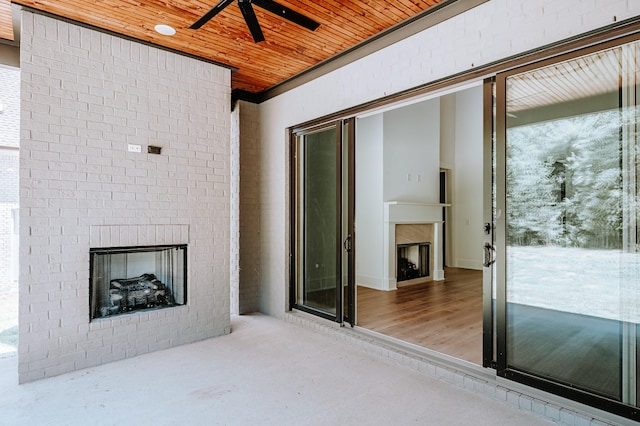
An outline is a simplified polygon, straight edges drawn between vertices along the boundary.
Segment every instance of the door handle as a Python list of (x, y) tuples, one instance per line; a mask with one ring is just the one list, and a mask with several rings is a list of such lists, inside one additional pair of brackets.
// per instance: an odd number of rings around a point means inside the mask
[(494, 263), (495, 263), (496, 258), (495, 257), (495, 247), (493, 246), (489, 243), (485, 243), (483, 247), (484, 251), (484, 257), (483, 266), (485, 267), (489, 267)]
[(351, 234), (349, 234), (345, 239), (343, 243), (343, 247), (346, 252), (350, 252), (352, 248), (351, 239)]

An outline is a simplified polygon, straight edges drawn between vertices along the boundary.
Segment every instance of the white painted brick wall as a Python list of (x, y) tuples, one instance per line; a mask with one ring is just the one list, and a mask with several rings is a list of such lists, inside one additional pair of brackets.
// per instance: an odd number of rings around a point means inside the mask
[(231, 163), (230, 184), (231, 192), (230, 197), (231, 201), (230, 212), (231, 220), (230, 233), (231, 237), (230, 258), (230, 311), (233, 316), (239, 314), (239, 286), (240, 260), (239, 256), (240, 240), (239, 224), (240, 218), (240, 132), (241, 127), (240, 122), (240, 108), (236, 105), (230, 116), (230, 153)]
[[(21, 54), (22, 88), (20, 191), (20, 310), (19, 381), (26, 382), (219, 335), (229, 333), (230, 185), (230, 70), (23, 10)], [(168, 244), (188, 243), (188, 305), (89, 322), (89, 247)], [(147, 145), (162, 146), (162, 155), (146, 154)], [(128, 143), (142, 145), (142, 153), (127, 152)]]
[(237, 314), (256, 312), (258, 308), (260, 255), (261, 250), (259, 237), (260, 233), (260, 204), (259, 195), (261, 163), (259, 155), (258, 130), (259, 122), (257, 113), (258, 109), (257, 105), (241, 101), (236, 106), (232, 114), (232, 162), (235, 166), (232, 170), (232, 243), (232, 274), (231, 295), (232, 313)]
[(437, 80), (480, 66), (612, 24), (614, 15), (620, 21), (640, 15), (640, 0), (491, 0), (466, 12), (259, 105), (260, 128), (258, 153), (260, 160), (259, 194), (261, 255), (259, 282), (259, 311), (282, 318), (287, 305), (288, 263), (288, 206), (287, 176), (289, 154), (285, 139), (285, 129), (292, 126)]
[(239, 277), (239, 313), (250, 313), (258, 310), (258, 304), (261, 249), (259, 236), (261, 232), (260, 207), (260, 180), (262, 167), (260, 155), (258, 106), (254, 104), (241, 102), (239, 108), (241, 126), (239, 151), (241, 164), (239, 181), (240, 195), (239, 206), (240, 210), (239, 223), (239, 264), (240, 268)]

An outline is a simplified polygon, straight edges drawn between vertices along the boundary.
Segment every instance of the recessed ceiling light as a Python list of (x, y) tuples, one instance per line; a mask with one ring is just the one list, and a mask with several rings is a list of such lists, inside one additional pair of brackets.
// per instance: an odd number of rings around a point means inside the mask
[(176, 30), (172, 27), (168, 25), (163, 24), (159, 24), (154, 27), (155, 31), (163, 35), (168, 36), (172, 36), (176, 34)]

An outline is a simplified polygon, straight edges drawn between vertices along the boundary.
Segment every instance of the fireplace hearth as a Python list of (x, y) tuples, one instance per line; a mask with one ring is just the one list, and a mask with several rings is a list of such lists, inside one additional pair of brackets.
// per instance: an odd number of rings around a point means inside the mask
[(169, 308), (186, 304), (186, 265), (187, 245), (174, 245), (168, 246), (124, 247), (114, 248), (90, 248), (90, 319), (94, 319), (114, 316), (143, 310)]

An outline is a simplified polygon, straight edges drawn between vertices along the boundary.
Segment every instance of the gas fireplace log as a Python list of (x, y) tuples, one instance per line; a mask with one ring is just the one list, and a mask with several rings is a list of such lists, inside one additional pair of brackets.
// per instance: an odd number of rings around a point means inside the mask
[(110, 300), (111, 306), (109, 310), (111, 314), (126, 311), (151, 307), (172, 305), (171, 295), (167, 287), (152, 274), (144, 274), (138, 277), (110, 280)]

